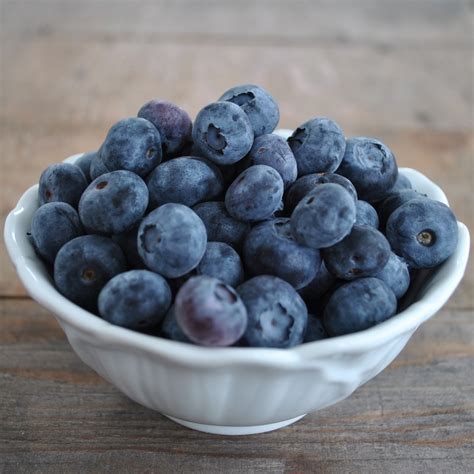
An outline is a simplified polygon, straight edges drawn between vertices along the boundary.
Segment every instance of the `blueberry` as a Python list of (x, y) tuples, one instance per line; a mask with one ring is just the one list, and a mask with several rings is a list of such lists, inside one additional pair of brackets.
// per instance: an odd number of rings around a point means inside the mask
[(101, 147), (100, 152), (101, 157), (106, 168), (111, 171), (116, 170), (124, 170), (131, 171), (142, 177), (147, 175), (161, 162), (162, 156), (162, 147), (160, 135), (156, 127), (150, 122), (142, 118), (131, 117), (126, 119), (121, 120), (111, 127), (104, 142)]
[(93, 181), (84, 192), (79, 203), (79, 215), (84, 226), (89, 233), (108, 234), (118, 234), (127, 231), (136, 226), (143, 216), (148, 206), (148, 190), (142, 179), (137, 175), (128, 171), (121, 170), (111, 172), (103, 175)]
[(323, 321), (325, 328), (330, 336), (339, 336), (367, 329), (388, 319), (396, 313), (397, 301), (395, 296), (392, 291), (383, 281), (376, 278), (361, 278), (345, 284), (338, 288), (332, 295), (325, 309)]
[(377, 205), (377, 207), (380, 220), (381, 229), (385, 229), (387, 221), (392, 213), (399, 207), (409, 201), (413, 199), (417, 199), (426, 197), (426, 195), (420, 193), (412, 189), (407, 189), (392, 193)]
[(200, 202), (211, 200), (219, 196), (224, 190), (223, 178), (217, 166), (211, 162), (201, 158), (195, 157), (180, 157), (165, 162), (161, 164), (151, 172), (147, 179), (147, 184), (150, 195), (150, 203), (153, 207), (157, 207), (163, 204), (171, 202), (183, 204), (190, 207)]
[(98, 295), (107, 282), (116, 275), (126, 271), (126, 262), (122, 251), (119, 246), (110, 239), (106, 237), (95, 235), (83, 235), (75, 238), (67, 243), (59, 250), (54, 263), (54, 280), (57, 288), (66, 298), (83, 307), (92, 311), (96, 310)]
[(400, 173), (399, 173), (395, 182), (394, 186), (391, 188), (390, 193), (392, 193), (400, 191), (407, 189), (412, 189), (412, 185), (409, 179), (404, 175)]
[(297, 289), (304, 287), (313, 280), (321, 264), (320, 251), (298, 244), (292, 235), (290, 225), (290, 218), (278, 218), (260, 223), (249, 232), (245, 240), (243, 254), (246, 269), (253, 275), (274, 275), (286, 281)]
[(378, 229), (379, 225), (379, 218), (377, 212), (374, 207), (367, 202), (366, 201), (358, 200), (356, 204), (356, 220), (355, 224), (360, 225), (365, 225), (373, 227)]
[(297, 241), (303, 245), (318, 249), (332, 246), (344, 238), (350, 231), (356, 219), (356, 207), (353, 198), (346, 189), (337, 184), (329, 183), (319, 185), (302, 199), (293, 212), (290, 220), (292, 231)]
[(265, 134), (256, 138), (252, 147), (248, 155), (241, 162), (245, 168), (254, 165), (267, 165), (278, 171), (283, 180), (285, 189), (297, 179), (297, 167), (295, 158), (287, 142), (283, 137), (273, 134)]
[(78, 166), (67, 163), (59, 163), (48, 166), (41, 175), (39, 182), (39, 188), (38, 193), (40, 206), (49, 202), (64, 202), (76, 207), (82, 194), (88, 183), (84, 174)]
[(308, 314), (308, 319), (307, 326), (303, 342), (311, 342), (324, 339), (328, 337), (327, 332), (322, 323), (320, 319), (315, 316), (311, 314)]
[(35, 250), (43, 259), (52, 264), (58, 252), (63, 245), (69, 241), (83, 234), (83, 228), (77, 212), (71, 205), (61, 202), (52, 202), (43, 205), (36, 210), (32, 218), (31, 231), (31, 236)]
[(337, 279), (334, 275), (327, 270), (325, 263), (321, 260), (321, 264), (316, 275), (311, 282), (310, 282), (304, 287), (297, 291), (304, 300), (308, 307), (314, 307), (322, 296), (336, 285)]
[(271, 133), (276, 127), (279, 121), (279, 109), (277, 103), (269, 93), (259, 86), (246, 84), (233, 87), (224, 93), (219, 100), (231, 102), (241, 107), (248, 117), (254, 133), (256, 137), (265, 134)]
[(230, 102), (216, 102), (208, 105), (199, 112), (195, 120), (193, 130), (193, 139), (195, 148), (198, 150), (198, 155), (209, 159), (215, 163), (221, 165), (227, 165), (235, 163), (242, 159), (250, 150), (253, 142), (254, 136), (252, 128), (248, 118), (244, 111), (237, 105)]
[(103, 319), (112, 324), (131, 329), (144, 329), (159, 325), (163, 319), (171, 303), (171, 291), (166, 281), (162, 276), (147, 270), (133, 270), (116, 275), (102, 289), (98, 298), (98, 304), (99, 312)]
[(182, 342), (191, 343), (190, 339), (185, 335), (181, 328), (178, 324), (176, 320), (175, 311), (175, 305), (173, 304), (169, 309), (162, 323), (161, 330), (161, 336), (172, 340)]
[(372, 227), (355, 225), (349, 234), (342, 240), (336, 244), (323, 250), (322, 255), (328, 270), (339, 279), (350, 280), (362, 277), (373, 276), (382, 270), (389, 260), (390, 252), (390, 246), (387, 240), (383, 234)]
[(234, 344), (244, 333), (247, 323), (247, 311), (241, 299), (234, 289), (215, 278), (204, 276), (198, 276), (190, 279), (183, 285), (176, 296), (175, 305), (176, 318), (179, 325), (189, 339), (198, 344), (210, 346), (228, 346)]
[(232, 247), (225, 243), (221, 242), (208, 242), (205, 254), (196, 269), (196, 274), (210, 276), (218, 279), (229, 285), (234, 287), (238, 285), (243, 281), (244, 275), (242, 263), (239, 255)]
[(278, 277), (264, 275), (251, 278), (236, 289), (247, 309), (248, 319), (247, 327), (242, 339), (245, 344), (254, 347), (265, 347), (286, 348), (295, 346), (303, 342), (304, 335), (307, 323), (307, 310), (304, 302), (291, 285)]
[(244, 221), (257, 221), (266, 219), (271, 217), (276, 210), (281, 206), (284, 187), (282, 178), (274, 168), (264, 165), (255, 165), (247, 169), (240, 174), (229, 187), (225, 196), (225, 202), (226, 208), (230, 215), (236, 219)]
[(89, 183), (91, 181), (92, 181), (90, 174), (90, 169), (92, 161), (96, 158), (97, 154), (96, 150), (82, 154), (74, 163), (75, 165), (80, 167)]
[(216, 201), (201, 203), (192, 208), (202, 220), (206, 228), (209, 241), (217, 241), (226, 243), (238, 249), (240, 248), (247, 233), (250, 227), (248, 223), (242, 222), (235, 219), (229, 215), (224, 202)]
[(185, 275), (197, 266), (205, 253), (207, 240), (206, 228), (200, 218), (189, 208), (181, 204), (169, 203), (161, 206), (146, 216), (140, 224), (138, 234), (138, 250), (140, 255), (148, 268), (169, 278), (175, 278)]
[(345, 153), (337, 172), (350, 180), (356, 188), (360, 199), (370, 202), (374, 202), (385, 198), (390, 192), (396, 181), (398, 173), (397, 163), (393, 154), (388, 147), (376, 139), (363, 137), (355, 137), (347, 140)]
[(163, 100), (151, 100), (142, 106), (138, 112), (138, 117), (148, 120), (158, 129), (164, 155), (171, 155), (181, 152), (191, 139), (192, 122), (187, 112), (178, 106), (170, 102)]
[(410, 274), (406, 262), (395, 254), (391, 252), (387, 263), (382, 270), (374, 276), (385, 282), (395, 295), (397, 299), (400, 299), (407, 291), (410, 284)]
[(294, 184), (289, 189), (285, 199), (285, 210), (291, 214), (298, 203), (318, 185), (330, 183), (338, 184), (344, 187), (350, 194), (353, 198), (355, 203), (357, 202), (357, 193), (354, 187), (350, 181), (342, 176), (334, 173), (314, 173), (316, 174), (311, 174), (298, 178)]
[(301, 176), (313, 173), (330, 172), (334, 172), (340, 164), (343, 157), (346, 145), (345, 137), (343, 131), (337, 123), (327, 118), (322, 117), (311, 119), (298, 127), (288, 139), (288, 143), (294, 154), (298, 168), (298, 176)]
[(101, 153), (101, 152), (100, 148), (99, 150), (93, 159), (91, 160), (89, 173), (91, 178), (91, 180), (93, 180), (104, 174), (111, 172), (113, 170), (109, 170), (104, 163)]
[(145, 269), (145, 265), (142, 259), (139, 254), (137, 244), (138, 226), (137, 226), (123, 233), (117, 234), (111, 236), (112, 240), (118, 244), (124, 253), (129, 267), (132, 269)]
[(405, 259), (412, 268), (432, 268), (442, 263), (453, 253), (456, 248), (458, 240), (458, 230), (456, 218), (450, 208), (443, 203), (426, 198), (421, 198), (408, 201), (393, 212), (388, 219), (386, 234), (394, 252)]

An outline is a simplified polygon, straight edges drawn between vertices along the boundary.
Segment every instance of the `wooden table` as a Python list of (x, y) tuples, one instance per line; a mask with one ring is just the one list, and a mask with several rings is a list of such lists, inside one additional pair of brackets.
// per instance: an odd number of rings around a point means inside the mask
[[(77, 152), (98, 148), (112, 122), (135, 114), (140, 105), (152, 97), (164, 97), (185, 107), (193, 117), (203, 105), (217, 98), (226, 88), (237, 83), (254, 82), (269, 88), (281, 105), (281, 126), (292, 128), (313, 115), (327, 115), (337, 120), (348, 135), (363, 134), (377, 136), (394, 150), (400, 165), (420, 169), (444, 188), (458, 217), (473, 229), (473, 121), (472, 4), (468, 0), (434, 1), (346, 0), (288, 1), (104, 0), (4, 0), (0, 2), (1, 155), (0, 210), (3, 219), (26, 187), (36, 182), (43, 167)], [(348, 399), (277, 432), (254, 436), (229, 438), (195, 433), (131, 402), (82, 363), (72, 351), (53, 316), (27, 297), (4, 251), (0, 245), (0, 472), (388, 472), (473, 472), (473, 361), (474, 349), (472, 260), (463, 282), (444, 309), (417, 332), (401, 355), (383, 372)]]

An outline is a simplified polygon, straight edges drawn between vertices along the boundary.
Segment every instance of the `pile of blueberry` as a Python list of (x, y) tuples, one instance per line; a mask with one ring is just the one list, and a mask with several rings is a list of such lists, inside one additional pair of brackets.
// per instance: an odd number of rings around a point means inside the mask
[(340, 126), (329, 118), (312, 118), (297, 128), (288, 140), (272, 133), (279, 122), (279, 108), (268, 92), (256, 85), (235, 86), (199, 112), (193, 124), (186, 111), (168, 101), (152, 100), (139, 109), (138, 116), (121, 120), (112, 126), (99, 150), (82, 155), (74, 164), (60, 163), (47, 167), (39, 181), (39, 207), (32, 220), (30, 239), (40, 257), (50, 266), (56, 287), (66, 298), (116, 325), (184, 342), (213, 346), (291, 347), (298, 344), (364, 330), (393, 316), (416, 270), (436, 267), (452, 254), (457, 244), (457, 221), (450, 208), (415, 191), (407, 178), (399, 174), (392, 150), (378, 140), (364, 137), (346, 138)]

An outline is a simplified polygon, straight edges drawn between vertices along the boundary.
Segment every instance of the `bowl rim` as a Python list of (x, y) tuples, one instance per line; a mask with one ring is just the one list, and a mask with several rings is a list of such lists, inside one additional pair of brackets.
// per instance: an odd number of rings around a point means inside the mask
[[(76, 330), (72, 333), (66, 332), (68, 336), (81, 337), (90, 343), (102, 346), (127, 348), (128, 350), (145, 351), (178, 364), (207, 367), (220, 367), (232, 365), (261, 365), (279, 368), (294, 366), (301, 367), (319, 358), (364, 352), (386, 344), (400, 335), (411, 332), (437, 312), (451, 296), (463, 277), (469, 256), (470, 238), (468, 228), (458, 220), (459, 238), (457, 247), (453, 255), (436, 269), (436, 277), (428, 285), (422, 298), (388, 320), (363, 331), (299, 345), (288, 349), (241, 347), (206, 347), (179, 342), (141, 333), (113, 325), (69, 301), (56, 290), (51, 279), (46, 277), (44, 264), (36, 255), (26, 235), (29, 228), (25, 214), (32, 213), (37, 206), (37, 183), (24, 192), (14, 209), (9, 213), (5, 222), (4, 237), (9, 255), (24, 286), (32, 298), (52, 312), (61, 325), (72, 326)], [(430, 197), (449, 204), (442, 189), (420, 172), (410, 168), (399, 168), (400, 172), (421, 186)], [(64, 161), (73, 162), (84, 154), (72, 155)]]

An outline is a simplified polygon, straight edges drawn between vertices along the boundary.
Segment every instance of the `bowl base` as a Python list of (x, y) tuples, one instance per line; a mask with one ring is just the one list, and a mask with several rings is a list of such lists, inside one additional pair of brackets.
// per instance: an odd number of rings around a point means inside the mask
[(225, 426), (204, 424), (192, 422), (166, 415), (165, 416), (171, 420), (190, 429), (212, 434), (227, 435), (246, 435), (257, 434), (272, 431), (292, 424), (303, 418), (307, 414), (303, 414), (294, 418), (274, 423), (250, 426)]

